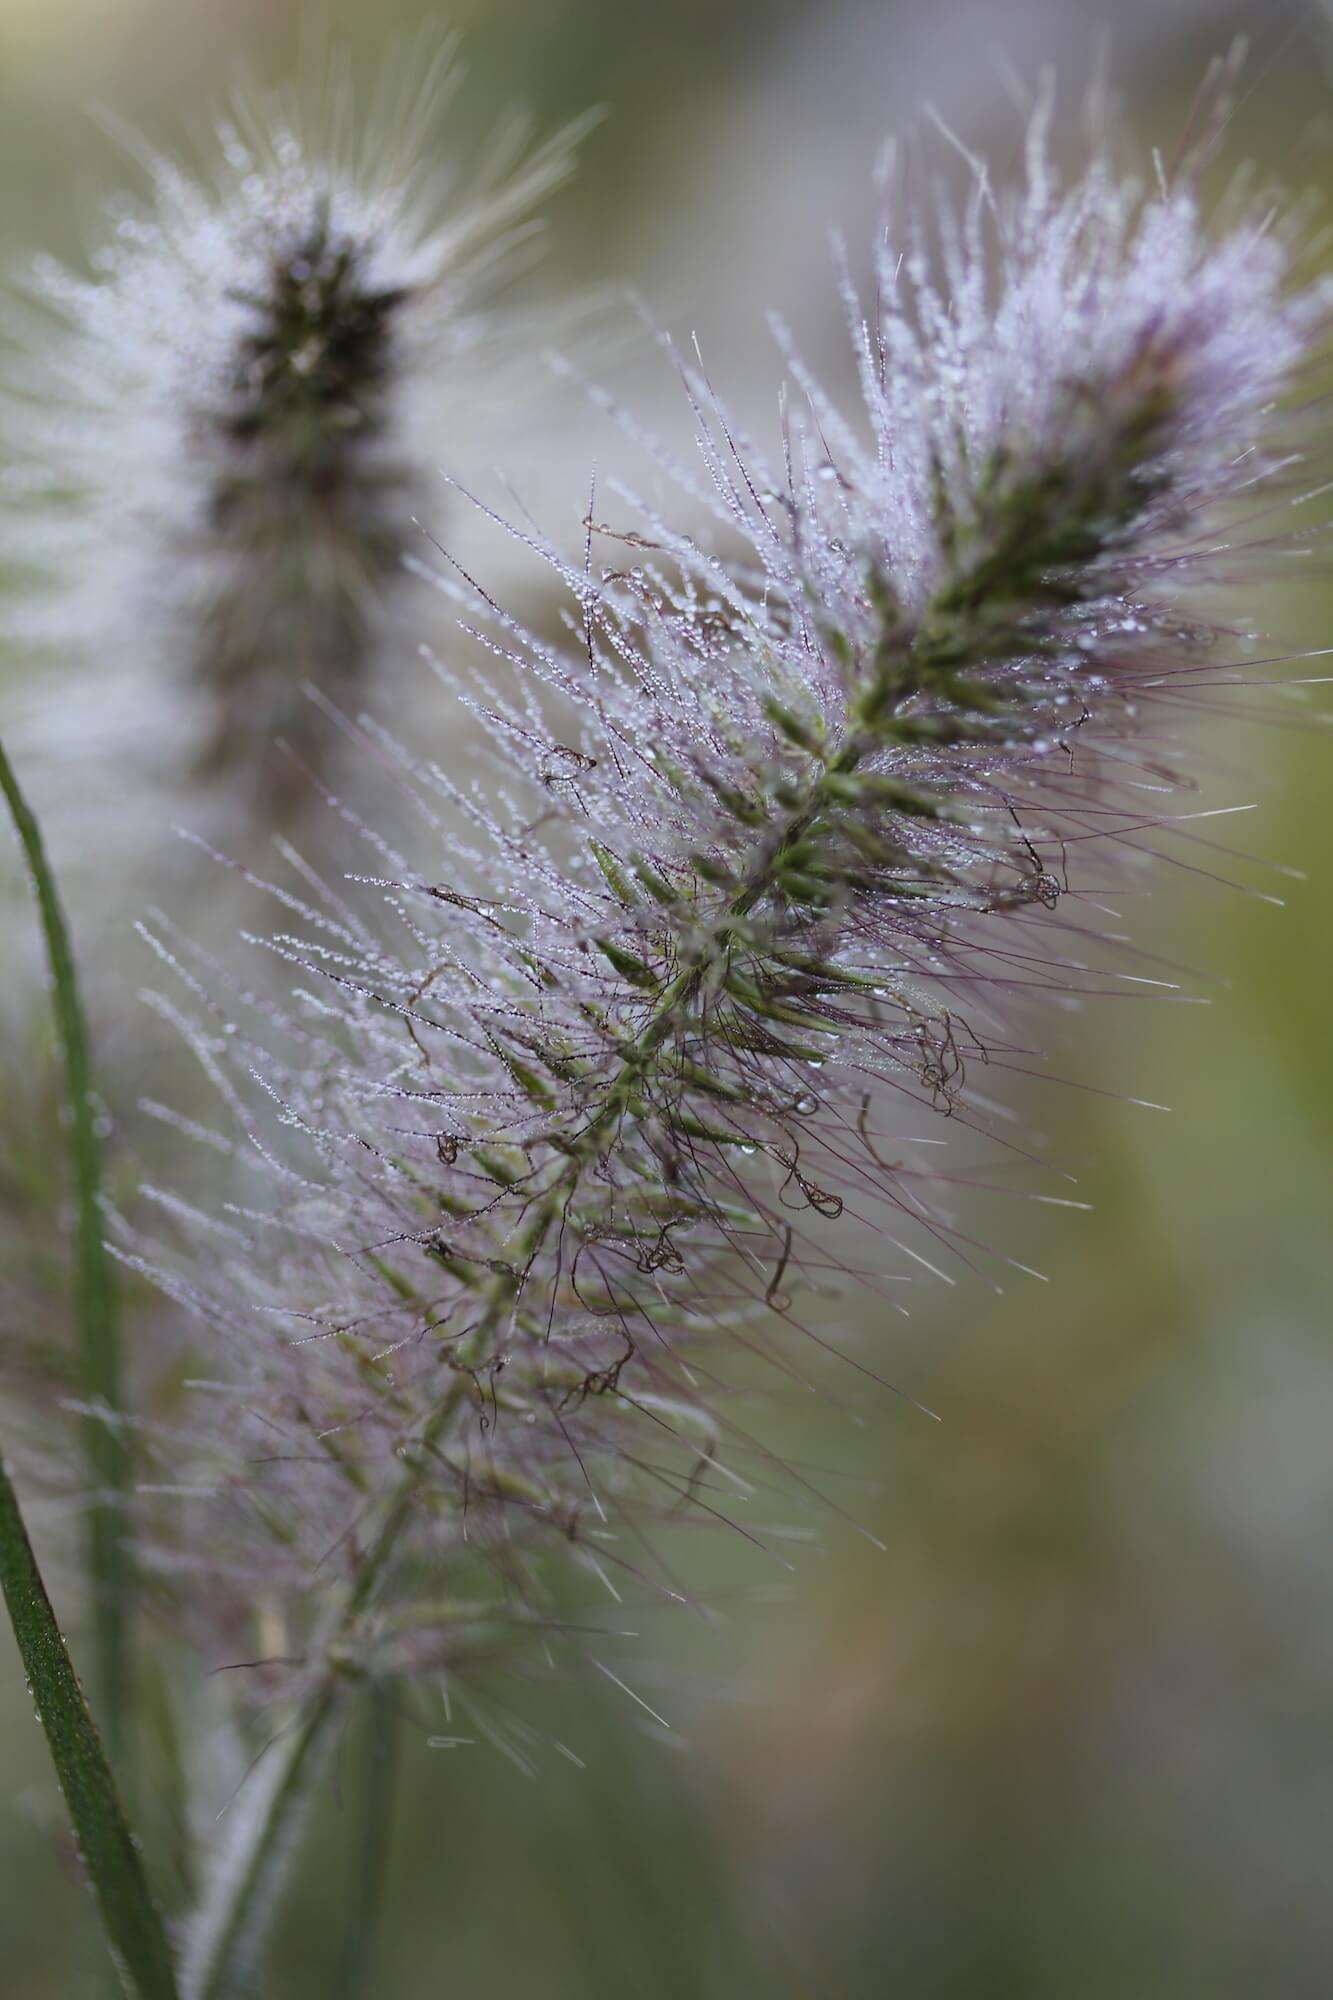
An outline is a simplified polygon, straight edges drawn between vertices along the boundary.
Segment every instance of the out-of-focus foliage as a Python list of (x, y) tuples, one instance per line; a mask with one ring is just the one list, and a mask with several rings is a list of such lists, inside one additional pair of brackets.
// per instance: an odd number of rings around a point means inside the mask
[[(962, 1283), (932, 1319), (883, 1325), (887, 1372), (944, 1419), (936, 1426), (890, 1398), (783, 1414), (786, 1453), (839, 1471), (884, 1554), (847, 1534), (768, 1601), (755, 1602), (753, 1566), (721, 1544), (711, 1559), (722, 1632), (672, 1633), (674, 1667), (717, 1695), (689, 1702), (688, 1748), (674, 1749), (580, 1687), (548, 1697), (540, 1720), (590, 1767), (543, 1754), (531, 1779), (483, 1745), (433, 1751), (404, 1724), (401, 1784), (388, 1842), (388, 1908), (371, 1990), (410, 2000), (448, 1992), (590, 1996), (1014, 1995), (1016, 2000), (1296, 1996), (1321, 1992), (1333, 1954), (1325, 1865), (1333, 1828), (1333, 1632), (1329, 1182), (1333, 1057), (1329, 1036), (1333, 807), (1317, 694), (1278, 728), (1217, 731), (1215, 803), (1259, 803), (1218, 840), (1309, 872), (1303, 885), (1197, 852), (1239, 889), (1176, 868), (1127, 919), (1208, 1007), (1148, 996), (1105, 1002), (1070, 1031), (1088, 1082), (1171, 1103), (1169, 1115), (1034, 1082), (1030, 1116), (1094, 1207), (1086, 1216), (987, 1200), (977, 1222), (1050, 1281), (1015, 1280), (1003, 1297)], [(822, 229), (882, 132), (928, 97), (973, 144), (1019, 128), (993, 48), (1030, 77), (1048, 56), (1077, 78), (1108, 7), (1008, 0), (1001, 6), (733, 4), (622, 8), (603, 0), (473, 0), (455, 11), (486, 105), (523, 96), (548, 120), (603, 98), (614, 113), (552, 217), (558, 256), (542, 284), (625, 275), (677, 324), (698, 328), (725, 387), (768, 302), (837, 342)], [(182, 101), (202, 107), (228, 59), (280, 74), (296, 42), (296, 7), (197, 0), (187, 9), (6, 0), (0, 11), (0, 248), (78, 255), (77, 176), (105, 172), (109, 154), (77, 107), (90, 94), (169, 138)], [(1333, 180), (1333, 53), (1320, 10), (1159, 3), (1120, 16), (1116, 76), (1145, 135), (1179, 132), (1204, 58), (1247, 22), (1260, 38), (1231, 150), (1327, 192)], [(7, 1993), (29, 2000), (71, 1991), (78, 1889), (39, 1735), (8, 1651), (3, 1652), (0, 1927)], [(57, 1160), (40, 1079), (5, 1090), (3, 1336), (39, 1357), (63, 1338), (54, 1226), (42, 1203)], [(271, 1990), (296, 2000), (330, 1991), (338, 1942), (328, 1912), (356, 1855), (352, 1746), (321, 1794), (321, 1822), (284, 1928)], [(137, 969), (97, 1004), (103, 1093), (122, 1119), (140, 1094), (170, 1096), (133, 1023)], [(1333, 584), (1307, 573), (1254, 613), (1292, 649), (1329, 643)], [(561, 429), (558, 465), (525, 467), (568, 511), (545, 525), (573, 542), (593, 447)], [(369, 66), (395, 19), (410, 28), (427, 10), (403, 0), (379, 10), (332, 9)], [(0, 707), (40, 698), (21, 661), (0, 665)], [(125, 920), (171, 884), (111, 883)], [(25, 974), (9, 903), (4, 978)], [(19, 1027), (5, 1041), (6, 1063), (36, 1074)], [(149, 1823), (150, 1844), (184, 1854), (171, 1829)], [(44, 810), (60, 814), (58, 770), (46, 772)], [(34, 1526), (56, 1545), (66, 1524), (39, 1511)], [(739, 388), (761, 407), (773, 370)], [(167, 1762), (147, 1713), (152, 1769)]]

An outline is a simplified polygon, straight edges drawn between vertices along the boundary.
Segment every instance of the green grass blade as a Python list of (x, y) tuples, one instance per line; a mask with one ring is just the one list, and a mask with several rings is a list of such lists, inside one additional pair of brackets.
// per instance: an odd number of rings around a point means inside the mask
[(140, 1856), (37, 1566), (11, 1482), (0, 1461), (0, 1582), (27, 1679), (50, 1750), (114, 1961), (130, 2000), (177, 2000), (177, 1989), (164, 1926), (148, 1887)]
[(77, 1301), (82, 1399), (95, 1412), (106, 1412), (108, 1422), (95, 1413), (83, 1421), (84, 1450), (91, 1496), (87, 1526), (87, 1563), (93, 1615), (93, 1698), (113, 1764), (122, 1769), (127, 1699), (126, 1608), (129, 1582), (125, 1535), (125, 1496), (130, 1476), (125, 1440), (114, 1420), (120, 1410), (119, 1360), (112, 1272), (103, 1239), (100, 1148), (93, 1100), (91, 1060), (69, 935), (39, 826), (0, 743), (0, 788), (10, 809), (38, 903), (50, 967), (53, 1016), (63, 1052), (70, 1102), (72, 1151), (77, 1221)]

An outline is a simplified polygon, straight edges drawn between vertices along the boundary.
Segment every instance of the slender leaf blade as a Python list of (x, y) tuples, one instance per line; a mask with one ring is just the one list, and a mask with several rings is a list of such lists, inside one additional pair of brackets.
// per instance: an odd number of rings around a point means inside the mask
[(81, 1392), (90, 1413), (84, 1420), (83, 1441), (91, 1498), (87, 1528), (87, 1564), (93, 1611), (94, 1695), (112, 1761), (120, 1768), (124, 1751), (127, 1696), (126, 1607), (129, 1581), (123, 1517), (130, 1470), (124, 1439), (114, 1420), (121, 1408), (119, 1351), (111, 1264), (105, 1248), (101, 1204), (101, 1151), (93, 1099), (91, 1056), (69, 933), (39, 826), (0, 743), (0, 790), (8, 803), (38, 904), (50, 970), (53, 1019), (63, 1052), (70, 1104), (72, 1157), (77, 1221), (77, 1295)]
[(117, 1970), (130, 2000), (178, 2000), (172, 1959), (162, 1919), (151, 1896), (141, 1858), (42, 1579), (8, 1472), (0, 1461), (0, 1582), (30, 1690), (44, 1731)]

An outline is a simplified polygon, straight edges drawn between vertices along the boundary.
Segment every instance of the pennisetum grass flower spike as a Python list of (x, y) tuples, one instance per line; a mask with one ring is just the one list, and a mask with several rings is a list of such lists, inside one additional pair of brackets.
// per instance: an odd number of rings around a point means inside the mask
[(198, 174), (127, 135), (147, 187), (144, 199), (122, 203), (86, 277), (43, 258), (8, 316), (16, 350), (6, 370), (6, 424), (20, 459), (10, 478), (6, 546), (33, 580), (8, 621), (19, 642), (82, 663), (113, 729), (162, 734), (164, 760), (188, 750), (203, 769), (226, 769), (251, 801), (281, 812), (299, 759), (327, 744), (304, 692), (308, 682), (333, 701), (358, 701), (384, 659), (404, 587), (403, 557), (423, 488), (487, 391), (475, 350), (494, 344), (498, 287), (533, 232), (533, 206), (569, 173), (580, 127), (533, 147), (520, 120), (506, 122), (461, 182), (440, 165), (440, 136), (458, 92), (451, 44), (391, 64), (365, 121), (337, 64), (293, 92), (238, 91)]
[[(297, 970), (291, 1007), (277, 1010), (156, 922), (150, 937), (184, 993), (155, 1001), (179, 1023), (220, 1095), (226, 1124), (200, 1138), (231, 1155), (254, 1186), (211, 1224), (163, 1193), (183, 1247), (122, 1246), (212, 1329), (192, 1422), (149, 1439), (190, 1511), (163, 1512), (148, 1562), (175, 1578), (216, 1659), (270, 1660), (247, 1677), (265, 1695), (281, 1676), (298, 1713), (240, 1844), (273, 1844), (347, 1686), (364, 1675), (414, 1679), (439, 1673), (495, 1729), (502, 1654), (519, 1665), (572, 1649), (656, 1714), (616, 1634), (623, 1596), (690, 1600), (659, 1542), (681, 1520), (767, 1538), (749, 1519), (779, 1473), (745, 1409), (756, 1362), (803, 1382), (801, 1294), (840, 1268), (852, 1208), (877, 1219), (869, 1282), (883, 1288), (971, 1246), (956, 1227), (947, 1175), (922, 1172), (912, 1138), (933, 1108), (969, 1143), (1008, 1070), (1029, 1068), (1040, 1008), (1095, 993), (1127, 948), (1097, 927), (1107, 868), (1189, 776), (1173, 737), (1194, 683), (1225, 673), (1205, 596), (1239, 520), (1291, 495), (1283, 398), (1323, 339), (1329, 298), (1300, 283), (1296, 244), (1245, 211), (1207, 225), (1191, 173), (1141, 188), (1099, 155), (1073, 186), (1058, 185), (1037, 118), (1022, 192), (1006, 199), (980, 178), (964, 211), (880, 242), (870, 318), (848, 296), (866, 410), (847, 420), (792, 355), (779, 471), (767, 470), (694, 367), (686, 369), (721, 555), (640, 501), (609, 570), (594, 567), (594, 511), (581, 565), (543, 547), (572, 594), (567, 644), (536, 638), (446, 570), (490, 656), (484, 672), (444, 674), (487, 737), (490, 771), (464, 777), (423, 764), (369, 721), (360, 728), (420, 807), (432, 859), (416, 865), (353, 822), (370, 858), (350, 884), (306, 863), (268, 888), (285, 913), (268, 946)], [(220, 1990), (256, 1875), (233, 1853), (199, 1955), (198, 1992)], [(605, 1595), (612, 1632), (560, 1595), (568, 1563)], [(793, 1501), (822, 1505), (804, 1473), (791, 1472)]]

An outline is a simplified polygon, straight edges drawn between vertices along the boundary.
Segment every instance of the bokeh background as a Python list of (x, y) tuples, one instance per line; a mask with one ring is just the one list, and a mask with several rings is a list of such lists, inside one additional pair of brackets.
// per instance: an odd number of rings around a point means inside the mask
[[(537, 1724), (577, 1745), (589, 1768), (542, 1756), (531, 1776), (484, 1746), (442, 1754), (406, 1723), (396, 1793), (380, 1827), (389, 1889), (371, 1991), (401, 2000), (478, 1996), (978, 2000), (1286, 2000), (1333, 1991), (1333, 1366), (1329, 1345), (1333, 1115), (1333, 764), (1317, 697), (1273, 722), (1212, 729), (1216, 798), (1259, 806), (1227, 837), (1250, 855), (1307, 870), (1304, 882), (1225, 865), (1239, 888), (1170, 868), (1134, 903), (1136, 938), (1186, 967), (1191, 1005), (1146, 999), (1101, 1004), (1071, 1029), (1062, 1067), (1092, 1089), (1034, 1087), (1029, 1122), (1078, 1173), (1091, 1213), (996, 1205), (984, 1227), (1049, 1277), (993, 1292), (966, 1282), (912, 1319), (873, 1328), (888, 1372), (944, 1421), (885, 1396), (852, 1407), (845, 1382), (784, 1437), (793, 1456), (834, 1467), (885, 1551), (834, 1530), (783, 1590), (766, 1589), (727, 1549), (709, 1552), (720, 1629), (664, 1642), (690, 1698), (679, 1744), (581, 1686), (536, 1693)], [(971, 147), (1013, 157), (1025, 91), (1051, 65), (1072, 94), (1105, 59), (1142, 135), (1170, 149), (1206, 59), (1246, 29), (1255, 40), (1230, 152), (1333, 197), (1333, 28), (1318, 6), (1152, 0), (456, 0), (469, 70), (456, 144), (465, 151), (514, 99), (548, 125), (598, 102), (609, 108), (575, 183), (550, 203), (551, 250), (526, 285), (530, 303), (632, 285), (668, 326), (701, 333), (713, 375), (744, 408), (765, 408), (777, 376), (763, 311), (779, 307), (832, 380), (846, 371), (827, 234), (865, 229), (876, 143), (933, 105)], [(105, 186), (127, 173), (92, 104), (171, 144), (200, 121), (232, 69), (290, 76), (305, 30), (289, 0), (0, 0), (0, 257), (14, 265), (45, 249), (78, 261)], [(145, 902), (201, 894), (172, 858), (165, 805), (95, 765), (98, 690), (0, 660), (0, 728), (66, 705), (27, 774), (95, 951), (88, 974), (108, 1105), (128, 1122), (154, 1057), (133, 996), (142, 973), (123, 939)], [(60, 1183), (25, 908), (5, 850), (0, 1341), (62, 1325)], [(75, 1990), (81, 1896), (43, 1747), (6, 1637), (0, 1636), (0, 1987), (15, 2000), (54, 2000)], [(339, 1915), (356, 1867), (351, 1778), (328, 1785), (267, 1989), (284, 2000), (336, 1993)], [(508, 459), (554, 535), (575, 543), (592, 458), (615, 448), (567, 409), (508, 433)], [(1333, 583), (1311, 564), (1301, 584), (1248, 609), (1292, 650), (1331, 642)], [(685, 449), (687, 417), (608, 312), (596, 335), (607, 369)], [(417, 0), (322, 10), (370, 74), (391, 38), (437, 17)], [(77, 798), (60, 747), (82, 733)], [(1128, 1105), (1118, 1093), (1168, 1101), (1168, 1115)], [(867, 1324), (875, 1309), (851, 1296), (839, 1310)]]

